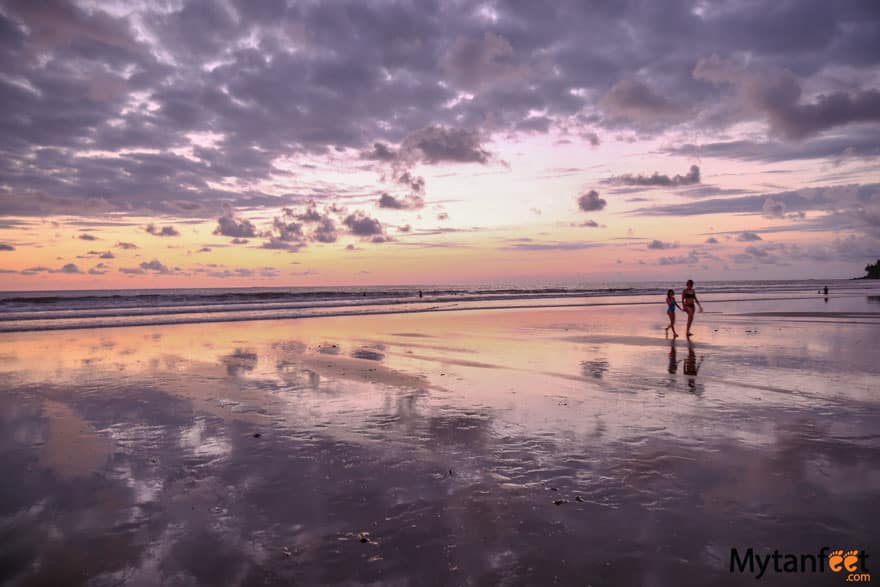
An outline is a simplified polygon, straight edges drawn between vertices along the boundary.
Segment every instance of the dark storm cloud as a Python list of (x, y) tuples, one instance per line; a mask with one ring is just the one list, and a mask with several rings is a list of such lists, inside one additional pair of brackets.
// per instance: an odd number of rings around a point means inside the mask
[(161, 227), (161, 228), (151, 223), (146, 226), (144, 230), (148, 233), (155, 236), (164, 237), (171, 237), (180, 236), (180, 232), (174, 227), (169, 225)]
[(596, 211), (601, 210), (605, 207), (607, 203), (605, 199), (600, 198), (598, 192), (594, 190), (590, 190), (590, 191), (582, 195), (578, 199), (578, 205), (581, 211)]
[[(282, 198), (253, 186), (282, 183), (292, 173), (274, 165), (279, 157), (358, 153), (379, 165), (397, 165), (402, 174), (417, 164), (491, 163), (491, 135), (548, 130), (566, 123), (572, 128), (571, 137), (597, 144), (596, 128), (658, 132), (676, 125), (711, 131), (744, 120), (765, 119), (771, 132), (787, 139), (827, 140), (822, 133), (877, 128), (878, 91), (859, 84), (878, 63), (878, 20), (875, 2), (736, 2), (702, 3), (680, 0), (660, 3), (594, 2), (462, 2), (359, 2), (307, 3), (186, 0), (170, 3), (126, 3), (125, 17), (115, 17), (99, 3), (4, 1), (0, 15), (0, 100), (5, 114), (0, 135), (0, 214), (37, 216), (58, 214), (91, 215), (110, 213), (217, 218), (224, 204), (254, 210), (331, 197), (317, 188)], [(853, 72), (843, 86), (819, 75), (826, 65)], [(853, 155), (876, 153), (877, 140), (865, 139), (853, 145)], [(724, 69), (745, 53), (756, 66)], [(788, 72), (775, 81), (761, 72)]]
[(700, 168), (696, 165), (692, 165), (686, 175), (676, 175), (672, 177), (664, 174), (654, 173), (650, 176), (627, 174), (610, 178), (607, 182), (616, 184), (648, 187), (659, 186), (683, 186), (699, 184), (701, 179)]

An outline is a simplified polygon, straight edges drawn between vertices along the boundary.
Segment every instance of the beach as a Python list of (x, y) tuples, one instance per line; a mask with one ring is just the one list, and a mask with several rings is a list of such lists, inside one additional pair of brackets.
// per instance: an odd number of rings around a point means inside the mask
[[(880, 362), (880, 289), (861, 284), (826, 298), (812, 290), (700, 294), (706, 312), (696, 316), (693, 340), (666, 338), (663, 296), (527, 299), (498, 308), (496, 299), (462, 305), (295, 318), (69, 328), (0, 332), (0, 583), (28, 585), (353, 585), (740, 585), (754, 583), (756, 573), (731, 571), (731, 549), (815, 555), (821, 548), (875, 551), (880, 512)], [(763, 576), (766, 583), (798, 585), (844, 582), (844, 574), (770, 571)], [(683, 334), (685, 315), (679, 311), (677, 326)]]

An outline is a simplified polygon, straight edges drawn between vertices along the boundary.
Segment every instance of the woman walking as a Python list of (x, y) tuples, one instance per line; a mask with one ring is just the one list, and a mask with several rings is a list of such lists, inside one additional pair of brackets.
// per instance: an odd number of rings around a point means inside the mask
[(688, 316), (686, 334), (688, 338), (692, 336), (691, 329), (691, 325), (693, 321), (695, 309), (695, 305), (699, 307), (700, 313), (704, 312), (702, 306), (698, 299), (694, 287), (693, 279), (686, 282), (686, 287), (682, 292), (682, 304), (683, 310)]

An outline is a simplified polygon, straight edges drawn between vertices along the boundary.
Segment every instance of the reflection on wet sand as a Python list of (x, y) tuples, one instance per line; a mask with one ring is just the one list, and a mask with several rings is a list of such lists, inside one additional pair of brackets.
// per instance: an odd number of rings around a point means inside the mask
[(875, 387), (878, 368), (870, 351), (880, 340), (873, 325), (807, 324), (778, 320), (758, 331), (735, 316), (705, 315), (683, 357), (648, 314), (629, 312), (611, 317), (601, 309), (548, 309), (262, 322), (258, 330), (236, 322), (205, 329), (189, 326), (21, 334), (0, 336), (0, 476), (0, 582), (44, 584), (551, 584), (686, 584), (741, 584), (743, 577), (728, 573), (729, 547), (747, 545), (805, 552), (826, 544), (869, 545), (877, 524), (880, 481)]

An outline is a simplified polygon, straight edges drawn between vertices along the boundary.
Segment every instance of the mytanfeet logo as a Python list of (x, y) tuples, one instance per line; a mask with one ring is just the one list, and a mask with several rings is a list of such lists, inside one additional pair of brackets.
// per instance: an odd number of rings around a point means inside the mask
[(730, 572), (754, 574), (756, 579), (760, 579), (770, 573), (833, 573), (844, 577), (846, 582), (866, 583), (872, 581), (866, 562), (869, 556), (865, 550), (851, 549), (833, 549), (824, 546), (817, 554), (803, 554), (781, 553), (777, 550), (764, 554), (756, 554), (751, 546), (741, 554), (737, 548), (731, 548), (730, 565)]

